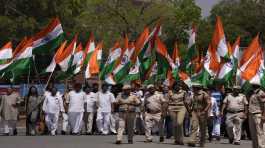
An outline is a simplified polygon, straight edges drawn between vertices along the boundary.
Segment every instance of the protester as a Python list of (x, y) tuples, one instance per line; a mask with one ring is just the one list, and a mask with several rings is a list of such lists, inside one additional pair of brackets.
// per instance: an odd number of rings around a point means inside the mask
[(85, 130), (87, 135), (91, 135), (92, 133), (92, 129), (94, 116), (96, 112), (96, 101), (97, 103), (96, 96), (97, 94), (93, 92), (92, 93), (92, 88), (90, 86), (86, 86), (84, 89), (85, 93), (86, 93), (85, 98), (86, 98), (85, 105), (85, 113), (84, 117), (85, 125)]
[(115, 97), (114, 97), (113, 93), (109, 92), (108, 89), (108, 85), (106, 84), (102, 84), (101, 91), (98, 92), (96, 97), (97, 101), (97, 127), (99, 131), (99, 133), (105, 135), (109, 134), (110, 120), (111, 112), (113, 111), (112, 107), (112, 103), (115, 101)]
[(78, 83), (75, 83), (74, 86), (74, 90), (71, 90), (68, 95), (70, 96), (66, 102), (67, 103), (69, 107), (68, 108), (68, 112), (70, 128), (70, 133), (73, 135), (79, 135), (81, 131), (82, 126), (84, 109), (85, 105), (86, 98), (85, 94), (82, 90), (82, 84)]
[(43, 103), (43, 107), (42, 108), (45, 114), (45, 121), (48, 128), (49, 132), (52, 136), (56, 135), (57, 130), (58, 126), (59, 115), (60, 113), (64, 113), (64, 108), (63, 103), (62, 96), (58, 93), (57, 88), (53, 87), (51, 90), (51, 92), (49, 95), (48, 93), (44, 95), (45, 97), (45, 99)]
[(27, 94), (26, 101), (26, 135), (32, 135), (32, 136), (36, 135), (37, 131), (37, 125), (40, 119), (41, 107), (42, 104), (44, 99), (43, 97), (39, 95), (37, 88), (35, 86), (31, 86), (29, 89), (28, 96)]
[(10, 86), (7, 90), (7, 93), (1, 97), (1, 105), (0, 105), (1, 110), (0, 112), (3, 120), (4, 128), (4, 135), (8, 136), (9, 135), (17, 135), (17, 131), (16, 127), (18, 118), (19, 112), (18, 108), (21, 102), (21, 100), (19, 94), (11, 87)]

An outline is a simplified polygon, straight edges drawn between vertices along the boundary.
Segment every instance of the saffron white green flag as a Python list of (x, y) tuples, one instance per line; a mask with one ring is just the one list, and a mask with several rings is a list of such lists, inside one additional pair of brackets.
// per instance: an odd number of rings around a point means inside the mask
[(104, 66), (104, 67), (100, 73), (100, 79), (104, 80), (105, 79), (108, 77), (115, 67), (117, 63), (117, 61), (119, 58), (121, 54), (121, 49), (119, 43), (117, 42), (112, 50), (111, 50), (107, 60)]
[(34, 36), (33, 37), (33, 52), (34, 54), (45, 53), (51, 53), (55, 49), (60, 46), (60, 45), (63, 41), (64, 38), (62, 26), (59, 19), (58, 18), (54, 18), (47, 27), (42, 30)]

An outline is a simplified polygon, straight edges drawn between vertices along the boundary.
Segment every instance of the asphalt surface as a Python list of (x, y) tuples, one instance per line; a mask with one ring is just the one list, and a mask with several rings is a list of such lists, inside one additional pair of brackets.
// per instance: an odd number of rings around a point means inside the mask
[[(126, 135), (123, 140), (124, 144), (120, 145), (113, 144), (115, 143), (116, 136), (98, 136), (100, 135), (94, 136), (65, 136), (59, 135), (57, 136), (0, 136), (0, 148), (185, 148), (188, 146), (178, 146), (172, 144), (173, 140), (172, 139), (168, 140), (168, 139), (163, 143), (159, 143), (157, 137), (154, 136), (153, 143), (144, 143), (144, 136), (134, 136), (134, 144), (127, 144)], [(214, 141), (211, 143), (207, 143), (205, 147), (208, 148), (251, 148), (251, 141), (247, 140), (245, 141), (241, 141), (241, 146), (228, 144), (228, 140), (223, 138), (220, 142)]]

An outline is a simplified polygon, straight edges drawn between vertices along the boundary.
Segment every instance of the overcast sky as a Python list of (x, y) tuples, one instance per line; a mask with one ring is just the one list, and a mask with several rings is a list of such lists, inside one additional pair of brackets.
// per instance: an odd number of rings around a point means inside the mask
[(213, 5), (214, 5), (220, 1), (222, 0), (195, 0), (198, 6), (200, 6), (202, 9), (202, 15), (203, 17), (208, 16), (209, 16), (210, 12), (211, 9)]

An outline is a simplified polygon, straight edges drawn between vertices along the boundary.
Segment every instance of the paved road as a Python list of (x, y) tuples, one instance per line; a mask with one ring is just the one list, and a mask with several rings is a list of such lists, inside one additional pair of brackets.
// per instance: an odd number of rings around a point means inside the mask
[[(10, 136), (6, 137), (1, 135), (0, 140), (0, 148), (185, 148), (188, 146), (178, 146), (171, 144), (172, 140), (167, 140), (163, 143), (159, 143), (157, 138), (155, 138), (153, 143), (148, 144), (144, 142), (144, 137), (142, 136), (136, 136), (134, 140), (134, 144), (133, 145), (129, 144), (126, 144), (126, 138), (124, 141), (125, 144), (120, 145), (116, 145), (114, 144), (115, 138), (115, 136), (37, 136), (33, 137), (25, 136)], [(249, 141), (242, 141), (241, 145), (239, 146), (232, 145), (228, 144), (226, 139), (223, 140), (219, 142), (206, 143), (206, 148), (251, 148), (251, 142)]]

